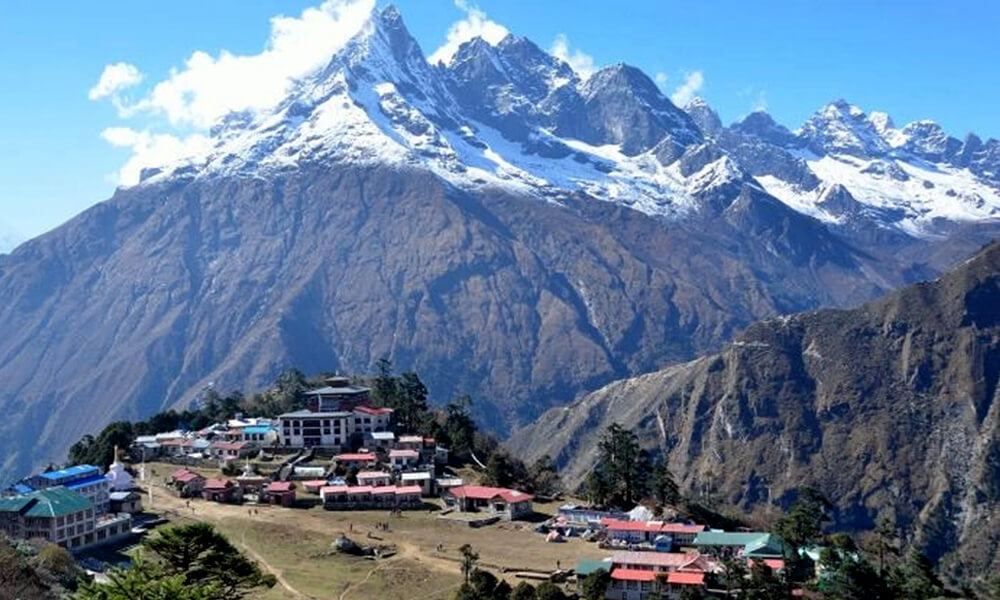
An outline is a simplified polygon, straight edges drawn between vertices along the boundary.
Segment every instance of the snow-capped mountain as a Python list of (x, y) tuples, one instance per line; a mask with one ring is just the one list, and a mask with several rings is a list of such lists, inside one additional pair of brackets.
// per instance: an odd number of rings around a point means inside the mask
[[(869, 114), (842, 99), (821, 108), (794, 133), (773, 121), (766, 113), (756, 112), (727, 128), (716, 128), (710, 138), (739, 160), (766, 190), (792, 208), (832, 225), (873, 225), (918, 236), (933, 235), (956, 223), (995, 221), (1000, 218), (1000, 184), (997, 140), (983, 141), (971, 134), (964, 141), (948, 136), (938, 124), (924, 120), (897, 129), (890, 116), (879, 111)], [(687, 108), (703, 122), (711, 123), (718, 119), (703, 102)], [(841, 198), (849, 197), (850, 202), (827, 202), (831, 193)], [(842, 209), (851, 205), (850, 215)]]
[(856, 217), (876, 226), (922, 235), (934, 233), (943, 221), (976, 221), (1000, 219), (1000, 148), (996, 139), (985, 142), (971, 135), (961, 142), (928, 120), (897, 128), (885, 113), (867, 113), (841, 99), (825, 106), (794, 132), (777, 123), (767, 113), (757, 112), (726, 128), (705, 101), (697, 99), (683, 110), (673, 105), (641, 70), (622, 64), (609, 65), (584, 80), (567, 65), (527, 39), (510, 35), (494, 46), (478, 37), (462, 45), (448, 64), (430, 65), (393, 6), (375, 12), (359, 33), (318, 72), (298, 82), (287, 98), (272, 110), (257, 114), (238, 113), (227, 116), (212, 131), (214, 144), (207, 153), (144, 172), (144, 180), (276, 172), (314, 163), (393, 164), (425, 169), (462, 188), (504, 187), (551, 201), (578, 191), (659, 217), (681, 218), (704, 209), (698, 195), (740, 179), (759, 186), (797, 211), (833, 225), (844, 225), (844, 216), (823, 207), (822, 200), (830, 186), (841, 186), (858, 204)]
[(11, 473), (60, 457), (71, 440), (116, 418), (142, 417), (192, 401), (210, 383), (220, 389), (257, 389), (290, 364), (308, 371), (366, 372), (382, 356), (420, 372), (436, 401), (471, 392), (479, 419), (502, 431), (534, 418), (548, 407), (611, 381), (711, 351), (755, 320), (825, 306), (849, 307), (916, 280), (935, 277), (1000, 231), (1000, 225), (960, 226), (945, 241), (925, 234), (947, 228), (932, 219), (940, 215), (959, 221), (990, 219), (996, 202), (997, 143), (970, 138), (958, 144), (928, 123), (897, 128), (890, 120), (837, 103), (794, 132), (758, 112), (726, 128), (704, 100), (678, 109), (641, 70), (617, 63), (584, 78), (525, 38), (509, 36), (493, 45), (476, 38), (459, 47), (447, 64), (430, 64), (394, 8), (379, 10), (321, 69), (297, 81), (282, 101), (269, 110), (229, 114), (214, 126), (206, 152), (144, 170), (141, 182), (0, 258), (0, 408), (8, 417), (0, 426), (0, 471)]

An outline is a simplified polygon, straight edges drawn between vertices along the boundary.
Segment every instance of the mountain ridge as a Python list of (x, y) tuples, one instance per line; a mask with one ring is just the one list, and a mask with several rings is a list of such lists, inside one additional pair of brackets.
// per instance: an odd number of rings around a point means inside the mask
[(980, 526), (1000, 514), (1000, 395), (1000, 243), (993, 243), (938, 280), (912, 285), (854, 309), (825, 309), (754, 323), (722, 351), (638, 377), (615, 382), (567, 406), (551, 410), (512, 437), (508, 445), (528, 458), (553, 455), (569, 481), (579, 483), (592, 465), (596, 438), (611, 421), (636, 429), (644, 445), (665, 456), (687, 493), (708, 495), (745, 510), (762, 510), (773, 503), (786, 508), (798, 487), (810, 484), (825, 493), (837, 508), (837, 526), (858, 530), (872, 529), (881, 518), (888, 518), (912, 541), (958, 576), (986, 572), (995, 566), (999, 541), (994, 528)]

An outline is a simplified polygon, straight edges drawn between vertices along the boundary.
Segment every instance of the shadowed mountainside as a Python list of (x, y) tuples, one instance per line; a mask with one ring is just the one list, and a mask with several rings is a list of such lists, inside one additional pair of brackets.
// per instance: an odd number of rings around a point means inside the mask
[(795, 488), (811, 484), (826, 493), (838, 508), (838, 525), (853, 529), (871, 529), (880, 517), (889, 517), (933, 558), (941, 558), (958, 574), (973, 575), (995, 569), (999, 535), (991, 523), (1000, 517), (1000, 245), (996, 242), (939, 280), (911, 286), (853, 310), (822, 310), (753, 324), (722, 352), (642, 376), (616, 382), (568, 406), (550, 410), (534, 424), (516, 433), (509, 445), (527, 457), (552, 455), (571, 482), (580, 482), (594, 462), (598, 435), (613, 421), (636, 429), (645, 445), (666, 457), (689, 494), (705, 493), (748, 510), (774, 503), (787, 505)]

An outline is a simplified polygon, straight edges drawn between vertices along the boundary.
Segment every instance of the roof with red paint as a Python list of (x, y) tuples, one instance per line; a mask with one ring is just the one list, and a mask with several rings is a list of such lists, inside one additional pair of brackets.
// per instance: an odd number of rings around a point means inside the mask
[(667, 575), (667, 583), (682, 585), (704, 585), (705, 581), (705, 573), (677, 572), (672, 572)]
[(419, 458), (419, 453), (415, 450), (399, 449), (389, 451), (389, 458)]
[(529, 494), (515, 490), (503, 488), (480, 486), (459, 486), (448, 489), (444, 492), (458, 498), (467, 498), (483, 500), (490, 500), (494, 498), (499, 497), (505, 501), (511, 503), (524, 502), (533, 500), (533, 496)]
[(187, 469), (178, 469), (171, 474), (171, 479), (175, 481), (187, 483), (196, 479), (203, 478), (202, 476), (198, 474)]
[(272, 482), (268, 485), (267, 490), (268, 492), (277, 493), (285, 493), (290, 492), (295, 490), (296, 488), (295, 484), (291, 482)]
[(657, 573), (653, 571), (647, 570), (617, 568), (612, 571), (611, 575), (612, 579), (626, 581), (650, 582), (655, 581)]
[(354, 462), (374, 462), (378, 459), (374, 453), (346, 453), (335, 456), (335, 460), (339, 461)]
[(705, 525), (698, 525), (679, 523), (665, 523), (661, 521), (627, 521), (610, 518), (604, 518), (600, 522), (611, 531), (627, 531), (657, 533), (678, 534), (695, 534), (700, 533), (705, 530)]
[(785, 567), (785, 561), (781, 559), (754, 559), (750, 558), (752, 559), (748, 559), (748, 565), (752, 567), (756, 563), (762, 563), (774, 571), (782, 571)]

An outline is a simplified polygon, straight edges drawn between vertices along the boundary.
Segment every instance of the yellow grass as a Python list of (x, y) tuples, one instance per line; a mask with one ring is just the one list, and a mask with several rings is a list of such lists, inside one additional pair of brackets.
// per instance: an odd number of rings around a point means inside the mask
[[(572, 567), (581, 558), (600, 558), (606, 555), (593, 544), (577, 540), (556, 544), (545, 543), (544, 536), (533, 532), (531, 523), (502, 523), (480, 529), (438, 518), (437, 512), (408, 511), (396, 518), (383, 511), (332, 512), (318, 507), (308, 509), (255, 506), (256, 514), (248, 514), (251, 506), (232, 506), (193, 500), (189, 509), (186, 501), (171, 496), (161, 485), (164, 477), (176, 467), (156, 463), (147, 467), (150, 475), (146, 483), (154, 486), (154, 512), (163, 512), (173, 520), (200, 520), (213, 523), (235, 543), (280, 577), (286, 587), (279, 585), (260, 596), (261, 600), (293, 598), (335, 598), (341, 600), (368, 598), (450, 599), (460, 582), (459, 547), (468, 543), (479, 553), (481, 564), (512, 582), (513, 572), (520, 569), (547, 570)], [(377, 561), (331, 553), (330, 545), (342, 533), (361, 544), (394, 545), (398, 551), (394, 557)], [(552, 511), (558, 503), (535, 507), (544, 512)], [(377, 524), (389, 523), (389, 531), (382, 531)], [(218, 475), (205, 470), (204, 475)]]

